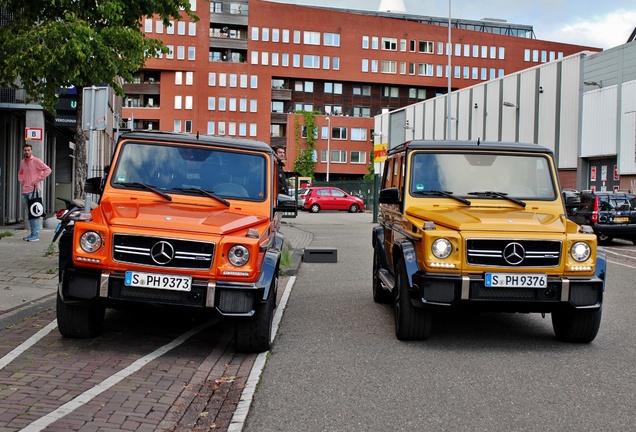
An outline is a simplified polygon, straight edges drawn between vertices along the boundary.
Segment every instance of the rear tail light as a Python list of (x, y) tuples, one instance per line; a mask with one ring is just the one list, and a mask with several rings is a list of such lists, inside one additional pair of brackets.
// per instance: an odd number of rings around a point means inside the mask
[(594, 202), (593, 208), (591, 216), (591, 222), (594, 223), (598, 223), (599, 211), (599, 197), (595, 197)]
[(55, 215), (57, 219), (61, 219), (68, 211), (67, 209), (60, 209), (62, 210), (58, 210)]

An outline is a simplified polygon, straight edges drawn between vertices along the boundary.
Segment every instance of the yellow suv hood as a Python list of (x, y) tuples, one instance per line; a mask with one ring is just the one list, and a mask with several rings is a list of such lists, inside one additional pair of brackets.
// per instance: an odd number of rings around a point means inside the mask
[(484, 207), (480, 208), (470, 207), (460, 207), (456, 208), (444, 207), (437, 209), (423, 209), (414, 206), (406, 209), (406, 215), (410, 216), (455, 230), (464, 231), (503, 231), (563, 233), (566, 231), (565, 222), (560, 214), (537, 212), (530, 209), (498, 207), (494, 208)]

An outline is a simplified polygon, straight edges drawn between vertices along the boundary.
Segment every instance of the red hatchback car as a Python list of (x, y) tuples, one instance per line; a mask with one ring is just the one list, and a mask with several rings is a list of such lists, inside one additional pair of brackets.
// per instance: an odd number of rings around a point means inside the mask
[(364, 211), (364, 204), (362, 199), (351, 195), (336, 187), (323, 186), (321, 187), (313, 187), (309, 188), (305, 196), (304, 205), (305, 209), (313, 213), (317, 213), (322, 210), (330, 210), (347, 211), (354, 213)]

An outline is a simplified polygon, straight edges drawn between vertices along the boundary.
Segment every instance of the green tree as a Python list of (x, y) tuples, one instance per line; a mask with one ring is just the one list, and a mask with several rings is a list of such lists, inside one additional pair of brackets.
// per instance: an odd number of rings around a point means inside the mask
[(0, 12), (4, 12), (0, 29), (0, 88), (25, 88), (30, 102), (38, 103), (53, 114), (59, 92), (68, 87), (75, 86), (78, 92), (76, 138), (76, 173), (75, 191), (76, 197), (81, 197), (86, 177), (86, 141), (82, 126), (82, 102), (83, 88), (95, 85), (109, 85), (119, 94), (123, 95), (122, 81), (132, 81), (134, 73), (145, 65), (146, 60), (160, 53), (167, 53), (167, 49), (161, 41), (146, 37), (142, 31), (142, 17), (156, 15), (167, 27), (171, 18), (180, 20), (182, 11), (193, 20), (199, 19), (191, 10), (190, 0), (109, 0), (103, 1), (71, 0), (0, 0)]

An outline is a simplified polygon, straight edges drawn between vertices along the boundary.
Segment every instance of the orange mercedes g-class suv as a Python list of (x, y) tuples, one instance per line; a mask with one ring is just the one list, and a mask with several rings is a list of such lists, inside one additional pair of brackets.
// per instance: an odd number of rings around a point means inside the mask
[(586, 343), (595, 338), (600, 327), (606, 268), (604, 249), (597, 247), (597, 239), (590, 227), (578, 225), (567, 218), (552, 152), (547, 148), (532, 144), (467, 141), (410, 141), (388, 151), (379, 196), (379, 225), (373, 229), (373, 297), (376, 302), (394, 303), (396, 337), (401, 340), (425, 340), (431, 335), (432, 311), (447, 311), (453, 308), (465, 308), (478, 311), (531, 312), (551, 315), (554, 332), (559, 340)]
[(270, 348), (272, 322), (276, 299), (283, 237), (279, 230), (282, 211), (295, 210), (295, 203), (288, 197), (277, 194), (278, 165), (272, 149), (265, 143), (242, 139), (145, 131), (125, 133), (118, 140), (111, 163), (103, 178), (88, 179), (86, 190), (99, 195), (98, 205), (90, 212), (78, 212), (60, 239), (60, 281), (57, 299), (57, 322), (61, 335), (73, 338), (89, 338), (100, 334), (106, 308), (124, 304), (156, 304), (182, 307), (185, 314), (195, 309), (212, 311), (218, 317), (236, 321), (236, 349), (245, 352), (261, 352)]

